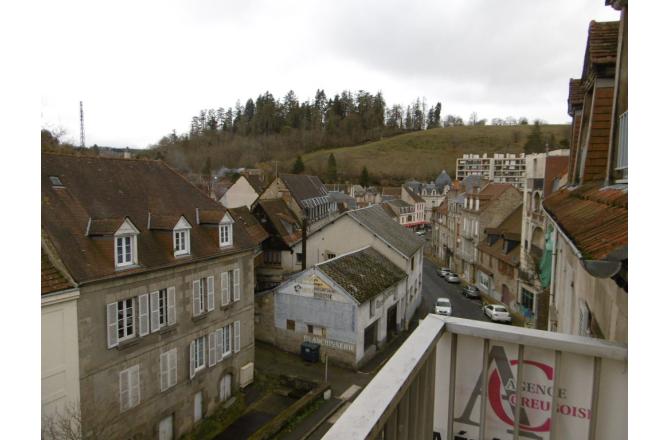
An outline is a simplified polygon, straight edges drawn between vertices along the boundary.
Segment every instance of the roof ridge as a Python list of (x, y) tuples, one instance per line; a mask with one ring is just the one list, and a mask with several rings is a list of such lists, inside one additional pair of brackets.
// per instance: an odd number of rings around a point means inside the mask
[(370, 246), (372, 245), (367, 245), (363, 247), (352, 251), (347, 252), (330, 259), (316, 264), (315, 266), (318, 267), (321, 265), (332, 262), (339, 259), (365, 250), (372, 247)]

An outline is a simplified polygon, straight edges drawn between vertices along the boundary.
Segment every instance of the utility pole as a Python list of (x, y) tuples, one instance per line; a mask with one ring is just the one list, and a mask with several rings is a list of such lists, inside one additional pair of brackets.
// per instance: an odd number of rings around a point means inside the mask
[(80, 146), (81, 148), (85, 148), (85, 137), (84, 122), (83, 103), (84, 102), (80, 101)]
[(308, 214), (309, 208), (305, 208), (305, 214), (302, 220), (302, 258), (301, 267), (302, 271), (306, 270), (306, 254), (307, 250), (306, 248), (308, 221)]

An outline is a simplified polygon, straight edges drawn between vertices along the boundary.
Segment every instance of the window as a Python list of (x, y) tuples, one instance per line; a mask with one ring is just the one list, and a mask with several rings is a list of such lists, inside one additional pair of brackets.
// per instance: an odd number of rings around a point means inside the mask
[(233, 299), (235, 302), (240, 300), (241, 296), (240, 277), (240, 268), (239, 270), (238, 268), (233, 270)]
[(375, 303), (372, 299), (369, 303), (369, 318), (373, 318), (373, 317), (375, 313)]
[(309, 334), (313, 334), (313, 325), (309, 324), (307, 326), (307, 331)]
[(164, 391), (175, 385), (177, 381), (177, 349), (175, 348), (160, 354), (160, 383), (161, 391)]
[(619, 117), (618, 132), (618, 140), (616, 148), (616, 164), (615, 168), (619, 173), (619, 177), (622, 179), (628, 179), (628, 110)]
[(240, 321), (234, 321), (234, 352), (236, 353), (240, 351), (240, 336), (241, 331), (240, 330)]
[[(129, 298), (119, 301), (107, 304), (107, 336), (108, 348), (116, 347), (121, 342), (130, 339), (138, 335), (143, 336), (149, 333), (149, 295), (145, 294), (138, 297)], [(139, 309), (137, 313), (137, 303)]]
[(295, 329), (295, 321), (293, 320), (287, 320), (286, 325), (287, 330), (294, 331)]
[(526, 289), (522, 288), (521, 291), (521, 305), (530, 312), (533, 312), (534, 304), (534, 294)]
[(221, 402), (228, 400), (231, 396), (231, 374), (226, 374), (220, 382), (220, 392), (219, 397)]
[(174, 255), (177, 256), (182, 255), (186, 255), (190, 254), (190, 240), (189, 233), (190, 231), (186, 229), (180, 230), (175, 230), (173, 234), (174, 242)]
[(303, 259), (303, 254), (301, 253), (296, 253), (296, 259), (297, 263), (302, 263)]
[(336, 253), (326, 252), (326, 257), (327, 259), (331, 259), (336, 257)]
[(134, 336), (134, 317), (133, 298), (129, 298), (118, 302), (118, 320), (117, 318), (118, 326), (118, 340), (121, 341), (130, 338)]
[(215, 356), (216, 362), (219, 362), (232, 353), (232, 341), (233, 325), (229, 324), (215, 331)]
[(201, 278), (193, 282), (193, 316), (198, 316), (205, 312), (205, 310), (210, 311), (214, 310), (214, 277), (210, 276), (205, 278)]
[(150, 293), (150, 310), (151, 332), (155, 332), (169, 325), (172, 325), (176, 323), (175, 287), (169, 287)]
[(225, 222), (220, 225), (220, 247), (228, 246), (232, 246), (232, 223)]
[(138, 405), (140, 401), (139, 365), (135, 365), (119, 373), (120, 407), (121, 412), (125, 411)]
[(205, 356), (206, 344), (206, 335), (198, 338), (191, 342), (190, 347), (190, 377), (193, 378), (197, 372), (205, 368), (206, 364)]
[(240, 276), (240, 269), (235, 269), (226, 271), (221, 274), (221, 303), (225, 305), (229, 304), (231, 299), (234, 301), (239, 301), (241, 297)]
[(280, 265), (281, 263), (281, 252), (279, 251), (267, 250), (263, 252), (263, 260), (265, 264), (274, 265)]
[(126, 235), (122, 236), (117, 236), (115, 239), (116, 244), (115, 248), (116, 262), (116, 267), (121, 267), (128, 266), (134, 264), (133, 253), (134, 255), (133, 249), (135, 246), (135, 236), (131, 235)]

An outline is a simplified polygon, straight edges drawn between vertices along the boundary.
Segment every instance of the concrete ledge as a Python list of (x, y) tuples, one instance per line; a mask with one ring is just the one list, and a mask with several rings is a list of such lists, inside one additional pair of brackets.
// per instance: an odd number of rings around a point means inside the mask
[(303, 397), (280, 413), (269, 422), (251, 436), (248, 440), (267, 440), (275, 437), (276, 434), (285, 426), (289, 423), (291, 419), (313, 402), (322, 396), (326, 390), (331, 388), (329, 384), (322, 384), (307, 393)]

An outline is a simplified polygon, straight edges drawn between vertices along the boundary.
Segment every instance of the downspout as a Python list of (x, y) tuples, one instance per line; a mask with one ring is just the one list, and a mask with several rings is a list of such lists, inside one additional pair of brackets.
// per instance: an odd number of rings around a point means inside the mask
[(306, 254), (307, 248), (306, 250), (307, 244), (306, 245), (307, 238), (308, 216), (308, 208), (306, 208), (306, 214), (302, 220), (302, 258), (301, 269), (302, 271), (306, 270)]
[(548, 317), (548, 328), (550, 331), (554, 331), (552, 328), (552, 321), (557, 321), (557, 317), (552, 317), (552, 307), (556, 312), (556, 300), (555, 287), (557, 259), (558, 251), (557, 253), (558, 240), (559, 234), (557, 234), (558, 229), (554, 227), (553, 232), (554, 236), (552, 252), (552, 256), (551, 275), (549, 296)]

